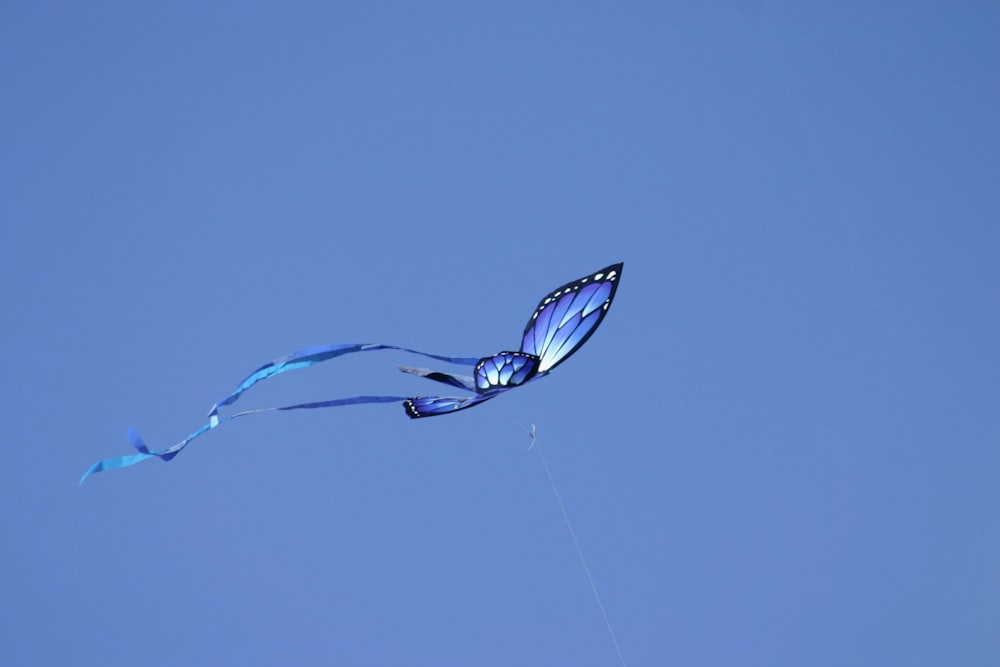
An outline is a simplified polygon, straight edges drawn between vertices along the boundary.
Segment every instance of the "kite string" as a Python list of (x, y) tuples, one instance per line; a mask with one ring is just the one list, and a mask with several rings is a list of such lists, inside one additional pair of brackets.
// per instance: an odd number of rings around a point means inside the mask
[(541, 445), (537, 441), (534, 424), (530, 431), (525, 428), (532, 440), (532, 447), (536, 447), (548, 480), (558, 504), (562, 515), (573, 542), (578, 556), (586, 575), (601, 614), (616, 651), (620, 663), (623, 667), (627, 666), (617, 639), (602, 601), (597, 587), (569, 516), (555, 482)]

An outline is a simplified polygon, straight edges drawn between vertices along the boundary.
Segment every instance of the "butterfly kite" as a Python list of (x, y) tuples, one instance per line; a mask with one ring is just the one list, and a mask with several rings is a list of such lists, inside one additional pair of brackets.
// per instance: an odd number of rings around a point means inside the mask
[[(475, 406), (516, 387), (545, 376), (579, 349), (595, 331), (605, 316), (615, 295), (623, 264), (617, 263), (561, 286), (544, 297), (535, 309), (524, 330), (519, 351), (505, 351), (485, 358), (442, 356), (386, 344), (337, 344), (304, 349), (264, 365), (245, 378), (233, 392), (216, 403), (209, 412), (209, 421), (180, 442), (166, 449), (150, 451), (134, 428), (129, 430), (128, 437), (138, 453), (97, 462), (83, 476), (80, 483), (93, 473), (129, 466), (154, 456), (168, 462), (194, 439), (225, 422), (245, 416), (267, 412), (334, 407), (354, 404), (402, 402), (407, 416), (418, 418), (448, 414)], [(400, 370), (469, 391), (473, 395), (458, 397), (421, 396), (412, 398), (393, 396), (363, 396), (278, 407), (249, 410), (221, 417), (219, 409), (232, 405), (245, 392), (258, 382), (282, 373), (306, 367), (347, 354), (386, 349), (404, 351), (453, 364), (473, 367), (473, 377), (400, 366)]]

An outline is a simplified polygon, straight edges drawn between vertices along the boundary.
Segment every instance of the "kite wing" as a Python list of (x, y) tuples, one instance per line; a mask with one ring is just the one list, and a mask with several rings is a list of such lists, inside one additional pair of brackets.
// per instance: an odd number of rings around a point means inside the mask
[(498, 391), (490, 394), (484, 394), (468, 397), (447, 397), (425, 396), (406, 399), (403, 403), (406, 413), (413, 419), (447, 414), (473, 407), (502, 393)]
[(616, 291), (623, 264), (618, 263), (559, 287), (541, 300), (525, 327), (522, 339), (521, 352), (539, 357), (538, 373), (543, 374), (549, 372), (576, 352), (596, 330), (608, 311)]
[(499, 354), (479, 360), (475, 367), (475, 390), (481, 392), (487, 392), (499, 389), (509, 389), (523, 384), (537, 377), (540, 359), (536, 356), (519, 352), (500, 352)]

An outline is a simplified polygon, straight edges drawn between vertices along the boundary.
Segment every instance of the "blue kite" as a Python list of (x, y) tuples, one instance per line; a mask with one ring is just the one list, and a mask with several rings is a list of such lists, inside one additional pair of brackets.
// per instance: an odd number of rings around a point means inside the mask
[[(516, 387), (545, 376), (579, 349), (596, 330), (608, 311), (615, 295), (623, 264), (617, 263), (566, 284), (549, 293), (540, 301), (524, 329), (519, 352), (505, 351), (485, 358), (441, 356), (393, 345), (377, 344), (338, 344), (306, 348), (262, 366), (245, 378), (234, 391), (213, 405), (208, 415), (209, 421), (177, 444), (163, 450), (150, 450), (134, 428), (129, 429), (128, 436), (137, 454), (98, 461), (81, 477), (80, 484), (93, 473), (129, 466), (154, 456), (168, 462), (197, 437), (225, 422), (250, 415), (269, 412), (324, 408), (367, 403), (402, 403), (407, 416), (418, 418), (448, 414), (475, 406)], [(413, 397), (383, 396), (362, 396), (286, 406), (249, 410), (225, 416), (219, 416), (219, 410), (236, 402), (243, 393), (262, 380), (290, 371), (300, 369), (347, 354), (376, 350), (399, 350), (474, 369), (471, 377), (416, 368), (400, 367), (401, 371), (440, 382), (472, 392), (473, 396), (455, 397), (425, 396)]]

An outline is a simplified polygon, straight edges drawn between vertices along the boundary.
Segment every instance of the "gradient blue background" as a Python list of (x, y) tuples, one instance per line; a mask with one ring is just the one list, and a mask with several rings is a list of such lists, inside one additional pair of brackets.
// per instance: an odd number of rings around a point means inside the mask
[[(68, 3), (6, 1), (0, 7), (0, 186), (3, 485), (0, 489), (0, 662), (5, 665), (612, 665), (618, 661), (536, 454), (515, 421), (535, 424), (629, 665), (992, 666), (1000, 664), (1000, 390), (1000, 41), (1000, 10), (989, 2), (807, 3)], [(410, 421), (398, 406), (369, 406), (245, 419), (204, 437), (170, 464), (151, 462), (75, 484), (95, 459), (129, 453), (125, 429), (134, 423), (153, 447), (170, 445), (201, 423), (208, 407), (258, 364), (310, 344), (371, 341), (475, 357), (514, 347), (537, 299), (558, 285), (620, 259), (626, 263), (615, 305), (595, 337), (551, 378), (448, 418)], [(405, 354), (371, 353), (274, 379), (240, 401), (249, 408), (370, 393), (421, 394), (439, 387), (395, 371), (395, 364), (431, 365)]]

